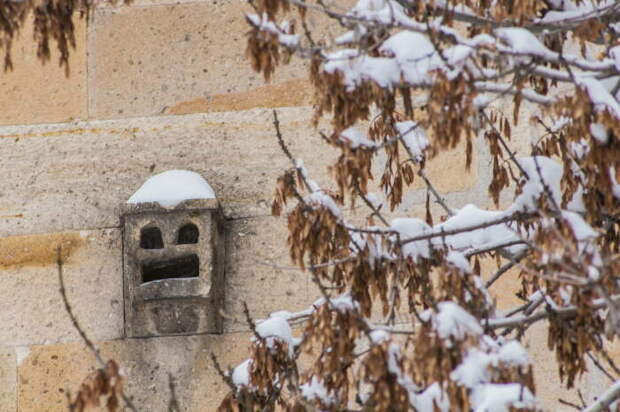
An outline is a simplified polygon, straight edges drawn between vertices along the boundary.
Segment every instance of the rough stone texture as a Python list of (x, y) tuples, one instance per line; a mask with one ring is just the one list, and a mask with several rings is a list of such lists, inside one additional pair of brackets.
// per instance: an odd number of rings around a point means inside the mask
[[(243, 14), (252, 10), (243, 2), (224, 2), (211, 0), (192, 3), (143, 7), (100, 8), (95, 13), (90, 33), (92, 54), (89, 60), (89, 113), (92, 118), (113, 118), (170, 113), (186, 113), (198, 110), (237, 110), (252, 107), (277, 107), (299, 104), (307, 100), (308, 93), (302, 90), (294, 90), (290, 83), (282, 86), (264, 86), (263, 76), (253, 72), (245, 56), (246, 40), (244, 33), (249, 29)], [(275, 81), (280, 82), (306, 77), (306, 70), (300, 62), (279, 68)], [(323, 23), (320, 37), (328, 38), (330, 34)]]
[(65, 311), (59, 291), (58, 272), (53, 254), (61, 245), (65, 285), (69, 301), (84, 330), (94, 339), (115, 339), (122, 336), (123, 325), (120, 230), (103, 229), (99, 230), (56, 234), (23, 236), (0, 239), (0, 261), (12, 263), (0, 267), (0, 274), (3, 286), (0, 293), (0, 322), (3, 326), (0, 332), (0, 345), (22, 345), (73, 341), (80, 339)]
[(252, 317), (257, 319), (264, 318), (274, 311), (285, 310), (293, 311), (307, 309), (320, 295), (315, 289), (309, 274), (291, 266), (288, 256), (286, 220), (272, 217), (259, 217), (246, 219), (236, 219), (229, 222), (227, 251), (228, 255), (226, 274), (227, 281), (225, 310), (228, 316), (225, 320), (225, 332), (249, 330), (243, 312), (243, 303), (246, 302)]
[(58, 66), (59, 55), (54, 41), (50, 41), (51, 59), (43, 66), (37, 56), (37, 46), (33, 39), (32, 15), (28, 17), (24, 30), (13, 44), (12, 55), (14, 70), (10, 72), (3, 72), (0, 76), (0, 125), (13, 124), (25, 124), (55, 122), (62, 122), (86, 118), (87, 113), (86, 66), (86, 19), (75, 19), (75, 28), (76, 48), (70, 50), (70, 75), (66, 77), (64, 68)]
[[(198, 172), (210, 182), (223, 206), (226, 217), (268, 214), (276, 179), (291, 164), (279, 148), (273, 130), (271, 110), (256, 109), (251, 111), (96, 122), (38, 126), (24, 129), (11, 127), (0, 129), (0, 168), (5, 173), (0, 182), (0, 236), (119, 226), (119, 206), (151, 175), (169, 169), (188, 169)], [(334, 156), (326, 145), (316, 143), (321, 139), (308, 128), (312, 111), (305, 107), (279, 110), (282, 131), (294, 154), (303, 156), (305, 163), (319, 182), (324, 184), (327, 173), (325, 166)]]
[[(14, 46), (15, 72), (2, 75), (0, 90), (6, 103), (0, 106), (0, 125), (65, 122), (75, 118), (105, 119), (150, 116), (154, 117), (32, 126), (0, 127), (0, 275), (4, 280), (0, 306), (0, 344), (13, 346), (0, 349), (0, 411), (22, 411), (66, 410), (66, 390), (75, 393), (81, 380), (96, 366), (92, 355), (79, 342), (59, 299), (56, 267), (57, 249), (61, 244), (68, 296), (83, 327), (105, 356), (118, 360), (127, 376), (127, 392), (134, 397), (139, 410), (166, 410), (169, 396), (168, 373), (174, 374), (181, 410), (213, 410), (227, 389), (214, 370), (208, 355), (214, 351), (225, 368), (246, 358), (250, 335), (243, 313), (244, 302), (255, 319), (265, 318), (272, 311), (305, 309), (320, 295), (308, 274), (292, 267), (288, 256), (286, 219), (269, 216), (275, 180), (291, 164), (279, 149), (272, 126), (272, 112), (261, 107), (277, 107), (285, 140), (295, 157), (302, 158), (313, 179), (325, 187), (330, 181), (327, 167), (338, 155), (324, 144), (310, 126), (312, 97), (305, 70), (299, 62), (279, 69), (270, 85), (251, 69), (244, 55), (247, 4), (210, 0), (135, 0), (130, 6), (101, 4), (94, 13), (86, 50), (86, 29), (83, 21), (77, 22), (77, 49), (72, 54), (70, 78), (56, 67), (56, 55), (45, 68), (37, 64), (29, 30)], [(224, 335), (202, 335), (179, 337), (115, 340), (123, 338), (123, 295), (119, 207), (148, 176), (172, 168), (192, 169), (206, 177), (221, 199), (226, 217), (226, 298), (224, 304)], [(470, 203), (493, 208), (486, 193), (491, 177), (489, 157), (483, 140), (477, 140), (471, 172), (464, 172), (464, 143), (428, 162), (427, 175), (453, 208)], [(545, 325), (540, 322), (527, 333), (524, 342), (530, 347), (539, 395), (545, 406), (554, 411), (571, 410), (556, 401), (560, 397), (576, 402), (574, 394), (559, 389), (556, 363), (548, 350)], [(418, 178), (406, 191), (402, 207), (385, 215), (388, 219), (401, 216), (424, 218), (425, 185)], [(514, 294), (520, 283), (514, 268), (490, 288), (501, 311), (522, 303)], [(514, 128), (510, 146), (521, 156), (529, 154), (531, 105), (524, 103), (519, 127)], [(589, 399), (608, 384), (599, 374), (592, 373), (578, 383)], [(332, 31), (310, 11), (309, 22), (325, 40), (341, 28)], [(355, 223), (364, 218), (364, 206), (344, 213)], [(483, 272), (491, 274), (497, 269), (494, 261), (483, 259)], [(506, 190), (501, 199), (502, 208), (510, 203), (513, 190)], [(444, 213), (437, 204), (431, 204), (436, 224)], [(497, 105), (510, 118), (513, 104)], [(407, 320), (404, 307), (396, 319)], [(611, 352), (616, 359), (620, 351), (613, 345)], [(328, 131), (326, 120), (318, 127)]]
[(125, 318), (125, 336), (132, 337), (161, 336), (179, 334), (218, 333), (222, 332), (222, 319), (220, 313), (223, 307), (225, 288), (225, 242), (224, 221), (219, 202), (215, 199), (194, 199), (184, 201), (174, 207), (164, 208), (157, 203), (127, 204), (123, 209), (123, 275)]
[[(529, 329), (523, 344), (527, 349), (533, 366), (535, 382), (537, 390), (536, 394), (544, 406), (546, 410), (561, 412), (575, 410), (558, 402), (560, 398), (580, 405), (580, 402), (575, 389), (567, 390), (560, 385), (560, 381), (557, 364), (555, 360), (555, 355), (551, 353), (547, 347), (547, 331), (546, 324), (542, 322), (533, 326)], [(582, 379), (577, 380), (575, 384), (577, 388), (581, 389), (585, 397), (589, 397), (592, 390), (597, 391), (601, 388), (591, 388), (587, 380), (584, 376)]]
[[(521, 280), (519, 276), (520, 269), (516, 266), (506, 272), (498, 279), (493, 283), (489, 289), (492, 298), (496, 300), (498, 310), (511, 310), (525, 303), (515, 295), (521, 288)], [(480, 265), (482, 278), (485, 282), (497, 272), (498, 268), (498, 264), (496, 260), (491, 257), (480, 258)], [(500, 259), (499, 268), (509, 262), (504, 259)], [(473, 266), (474, 260), (471, 261)]]
[[(462, 140), (455, 148), (440, 152), (437, 156), (427, 162), (426, 171), (426, 175), (437, 191), (443, 194), (446, 193), (464, 191), (474, 188), (478, 182), (478, 161), (479, 155), (474, 148), (470, 169), (466, 169), (466, 159), (465, 155), (466, 145), (465, 141)], [(417, 176), (411, 189), (419, 189), (426, 188), (424, 181)]]
[(14, 348), (6, 347), (0, 347), (0, 412), (13, 412), (17, 410), (17, 356)]
[(259, 107), (288, 107), (309, 105), (313, 102), (312, 91), (309, 81), (300, 79), (285, 81), (279, 84), (269, 85), (260, 87), (247, 91), (218, 94), (208, 98), (202, 97), (185, 102), (178, 103), (171, 107), (165, 108), (165, 114), (181, 115), (202, 112), (212, 112), (235, 111), (246, 110)]
[[(47, 125), (25, 128), (11, 127), (0, 129), (0, 167), (7, 172), (0, 185), (0, 236), (118, 226), (118, 206), (151, 174), (174, 168), (190, 169), (201, 173), (216, 190), (227, 217), (268, 214), (276, 179), (290, 164), (279, 148), (273, 130), (271, 110), (255, 109), (248, 111), (110, 121), (100, 121), (62, 125)], [(302, 158), (312, 177), (322, 185), (330, 184), (327, 166), (337, 159), (337, 153), (321, 142), (316, 132), (309, 126), (313, 110), (308, 107), (279, 109), (282, 133), (294, 156)], [(471, 186), (477, 173), (475, 165), (470, 174), (464, 173), (463, 165), (458, 163), (459, 150), (455, 149), (428, 164), (427, 172), (441, 192), (464, 190)], [(425, 191), (412, 187), (405, 194), (405, 205), (424, 202)], [(455, 203), (459, 205), (471, 200), (469, 195)], [(56, 204), (71, 204), (72, 208), (56, 208)], [(453, 192), (459, 197), (466, 193)]]
[[(140, 411), (167, 411), (170, 393), (168, 374), (174, 377), (175, 391), (182, 411), (213, 411), (229, 389), (214, 369), (210, 356), (214, 352), (223, 368), (235, 366), (248, 356), (250, 335), (238, 333), (224, 336), (218, 335), (207, 335), (109, 341), (96, 343), (105, 359), (113, 359), (118, 362), (125, 376), (125, 390)], [(66, 391), (75, 394), (84, 378), (97, 366), (93, 356), (85, 346), (77, 344), (33, 346), (18, 368), (19, 384), (19, 403), (21, 411), (39, 411), (44, 404), (46, 411), (66, 411)]]

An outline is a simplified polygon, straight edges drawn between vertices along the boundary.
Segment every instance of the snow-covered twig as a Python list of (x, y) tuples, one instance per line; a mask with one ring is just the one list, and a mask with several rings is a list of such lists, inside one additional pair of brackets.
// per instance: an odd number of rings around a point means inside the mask
[(609, 388), (602, 394), (598, 398), (595, 402), (583, 410), (582, 412), (600, 412), (605, 410), (615, 401), (620, 397), (620, 379)]

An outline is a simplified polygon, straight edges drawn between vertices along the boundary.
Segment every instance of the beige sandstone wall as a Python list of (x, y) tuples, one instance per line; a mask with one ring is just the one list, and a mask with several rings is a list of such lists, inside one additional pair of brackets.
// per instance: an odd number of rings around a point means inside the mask
[[(0, 411), (65, 411), (67, 390), (74, 394), (80, 382), (97, 365), (66, 316), (58, 290), (55, 251), (62, 246), (68, 295), (81, 324), (105, 355), (119, 361), (127, 378), (127, 391), (143, 411), (165, 410), (168, 397), (168, 372), (176, 376), (177, 392), (183, 411), (211, 410), (227, 389), (212, 367), (209, 357), (213, 351), (224, 365), (233, 365), (246, 357), (249, 336), (241, 310), (243, 300), (257, 319), (277, 309), (303, 309), (318, 297), (307, 274), (265, 264), (289, 266), (285, 222), (269, 216), (275, 178), (289, 164), (279, 150), (272, 130), (271, 108), (278, 108), (285, 138), (319, 181), (327, 181), (325, 168), (334, 155), (318, 144), (310, 125), (312, 96), (299, 64), (281, 69), (274, 83), (265, 85), (261, 77), (252, 72), (244, 58), (244, 2), (215, 0), (181, 1), (136, 0), (131, 6), (99, 6), (88, 22), (77, 22), (77, 49), (72, 53), (69, 78), (57, 65), (56, 56), (43, 68), (36, 59), (30, 32), (25, 31), (14, 47), (15, 72), (0, 74), (0, 247)], [(121, 242), (118, 208), (149, 175), (173, 168), (191, 169), (202, 174), (216, 190), (227, 218), (226, 318), (223, 335), (137, 339), (123, 339), (123, 302)], [(488, 155), (479, 141), (472, 171), (463, 174), (462, 147), (429, 164), (429, 176), (455, 207), (473, 202), (491, 208), (485, 192), (490, 179)], [(539, 390), (552, 410), (561, 410), (554, 401), (559, 395), (551, 383), (557, 379), (542, 327), (530, 333)], [(422, 212), (425, 193), (418, 184), (406, 197), (400, 212), (413, 214)], [(506, 292), (517, 279), (499, 281), (493, 290), (506, 308), (517, 301)], [(600, 383), (585, 379), (582, 386), (585, 394)]]

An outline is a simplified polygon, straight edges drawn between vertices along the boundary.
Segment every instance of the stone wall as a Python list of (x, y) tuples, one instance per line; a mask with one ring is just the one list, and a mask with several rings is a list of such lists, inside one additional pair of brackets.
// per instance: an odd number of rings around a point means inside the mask
[[(0, 411), (66, 411), (66, 394), (75, 392), (83, 378), (97, 366), (93, 356), (82, 343), (62, 306), (57, 275), (56, 252), (61, 245), (68, 297), (85, 331), (101, 349), (103, 356), (118, 360), (127, 378), (127, 390), (141, 410), (164, 411), (169, 397), (168, 374), (175, 376), (177, 393), (183, 411), (211, 410), (227, 390), (208, 358), (214, 353), (223, 365), (233, 365), (247, 356), (249, 334), (242, 315), (242, 301), (258, 319), (277, 309), (295, 310), (307, 307), (318, 295), (307, 274), (289, 269), (285, 221), (270, 216), (270, 204), (276, 177), (288, 164), (273, 135), (271, 109), (278, 107), (283, 133), (293, 152), (300, 156), (318, 181), (327, 181), (326, 167), (335, 156), (317, 142), (317, 133), (310, 127), (312, 96), (301, 65), (295, 63), (280, 70), (273, 83), (266, 85), (260, 76), (252, 72), (244, 57), (245, 3), (216, 0), (183, 1), (134, 0), (131, 6), (99, 5), (88, 21), (76, 22), (77, 47), (71, 54), (69, 76), (57, 64), (57, 54), (44, 67), (38, 62), (30, 28), (23, 32), (13, 49), (15, 70), (0, 76), (0, 237), (0, 400)], [(140, 339), (124, 339), (123, 316), (122, 251), (119, 207), (149, 175), (173, 168), (192, 169), (205, 177), (215, 189), (225, 212), (227, 229), (226, 286), (224, 334)], [(465, 173), (461, 146), (430, 163), (428, 174), (455, 207), (470, 203), (491, 207), (485, 191), (490, 180), (489, 156), (479, 141), (471, 171)], [(547, 350), (543, 328), (535, 328), (528, 339), (533, 348), (539, 391), (551, 409), (560, 410), (555, 401), (560, 394), (548, 382), (557, 381), (555, 367)], [(418, 184), (407, 195), (399, 213), (414, 215), (422, 211), (425, 193)], [(493, 291), (506, 308), (515, 299), (505, 292), (516, 280), (515, 276), (495, 284)], [(332, 30), (320, 18), (310, 16), (322, 36), (329, 37)], [(599, 381), (586, 379), (582, 383), (585, 394)]]

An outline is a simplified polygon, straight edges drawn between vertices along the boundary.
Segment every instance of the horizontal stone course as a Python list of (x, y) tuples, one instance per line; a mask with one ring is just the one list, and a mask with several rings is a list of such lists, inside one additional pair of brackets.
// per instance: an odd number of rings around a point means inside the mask
[[(271, 110), (256, 109), (251, 111), (79, 123), (74, 124), (0, 128), (0, 168), (5, 174), (0, 183), (0, 236), (65, 231), (119, 226), (119, 207), (150, 175), (172, 169), (190, 169), (203, 175), (214, 188), (229, 217), (229, 209), (242, 204), (249, 212), (236, 208), (240, 214), (268, 214), (276, 177), (291, 164), (279, 149), (273, 129)], [(308, 108), (280, 109), (282, 129), (287, 141), (294, 141), (294, 153), (309, 153), (304, 158), (307, 164), (324, 176), (329, 150), (325, 145), (316, 145), (317, 138), (309, 127), (311, 112)]]
[[(74, 18), (76, 47), (70, 49), (69, 72), (59, 65), (59, 55), (56, 42), (50, 39), (50, 60), (44, 64), (37, 58), (37, 45), (33, 38), (33, 16), (29, 15), (23, 28), (16, 38), (11, 49), (13, 71), (2, 71), (0, 77), (0, 125), (8, 125), (61, 122), (87, 118), (87, 67), (86, 18)], [(1, 55), (4, 56), (4, 48)]]
[[(80, 341), (64, 307), (59, 290), (57, 253), (60, 246), (67, 297), (82, 328), (95, 340), (111, 340), (124, 338), (121, 229), (103, 229), (89, 231), (13, 236), (0, 238), (0, 276), (3, 280), (3, 287), (0, 293), (0, 345), (16, 346)], [(243, 313), (243, 303), (247, 304), (252, 316), (257, 319), (264, 318), (274, 311), (306, 309), (318, 296), (312, 288), (309, 275), (290, 266), (286, 242), (286, 220), (271, 217), (235, 218), (226, 222), (226, 236), (224, 332), (250, 330)]]
[(123, 336), (123, 300), (121, 270), (121, 244), (120, 231), (115, 228), (89, 231), (9, 237), (0, 239), (0, 274), (3, 286), (0, 291), (0, 344), (12, 346), (75, 341), (79, 336), (66, 313), (59, 289), (58, 266), (56, 262), (58, 247), (60, 250), (67, 298), (81, 326), (94, 339), (116, 339)]
[[(118, 208), (151, 174), (177, 168), (193, 170), (203, 175), (215, 189), (227, 217), (269, 214), (277, 177), (291, 164), (281, 151), (274, 133), (272, 111), (268, 109), (253, 109), (247, 111), (86, 122), (58, 125), (0, 128), (0, 166), (5, 178), (0, 181), (0, 236), (112, 227), (119, 227)], [(322, 186), (333, 187), (327, 167), (337, 159), (338, 153), (321, 141), (317, 131), (311, 127), (312, 109), (308, 107), (278, 109), (283, 136), (294, 156), (301, 158), (314, 179)], [(441, 193), (461, 192), (476, 186), (477, 166), (473, 165), (470, 173), (464, 173), (464, 165), (456, 162), (459, 152), (457, 148), (428, 163), (427, 173)], [(405, 204), (423, 203), (425, 190), (417, 178), (415, 185), (405, 192)], [(320, 123), (319, 130), (330, 131), (326, 123)]]
[[(101, 7), (95, 10), (89, 33), (89, 114), (91, 118), (119, 118), (161, 114), (159, 113), (184, 114), (199, 111), (226, 111), (260, 107), (277, 107), (308, 104), (308, 86), (303, 84), (292, 87), (290, 82), (306, 76), (307, 70), (301, 60), (279, 68), (272, 84), (265, 86), (263, 76), (253, 71), (245, 55), (246, 43), (245, 33), (250, 29), (244, 14), (253, 11), (247, 3), (210, 0), (189, 3), (120, 7)], [(312, 27), (320, 27), (318, 38), (330, 38), (330, 32), (326, 28), (325, 21), (312, 18), (308, 20)]]
[[(120, 365), (124, 378), (125, 391), (139, 411), (167, 411), (171, 395), (169, 383), (169, 375), (173, 376), (176, 398), (182, 411), (214, 411), (229, 389), (212, 365), (211, 354), (215, 354), (224, 369), (236, 365), (249, 356), (250, 334), (237, 333), (223, 336), (207, 335), (95, 342), (104, 359), (113, 359)], [(42, 406), (49, 412), (67, 410), (67, 393), (76, 394), (82, 381), (99, 366), (90, 350), (81, 343), (72, 344), (32, 346), (18, 367), (19, 384), (18, 395), (19, 411), (40, 411)]]

